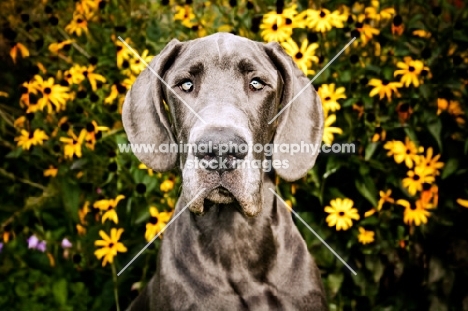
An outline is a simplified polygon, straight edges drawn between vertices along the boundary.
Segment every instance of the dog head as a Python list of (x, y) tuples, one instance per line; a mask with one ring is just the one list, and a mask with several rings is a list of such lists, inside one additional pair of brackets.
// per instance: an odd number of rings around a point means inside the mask
[[(202, 215), (209, 203), (234, 204), (247, 216), (255, 216), (261, 211), (263, 200), (262, 183), (264, 171), (273, 167), (278, 175), (289, 182), (304, 176), (315, 163), (316, 153), (306, 152), (294, 154), (283, 152), (272, 146), (284, 144), (320, 144), (323, 133), (323, 112), (320, 99), (309, 81), (277, 42), (264, 44), (226, 33), (219, 33), (207, 37), (186, 42), (172, 40), (139, 76), (128, 93), (123, 108), (123, 124), (131, 144), (151, 144), (157, 147), (154, 153), (136, 152), (136, 156), (150, 168), (160, 172), (169, 170), (178, 165), (182, 172), (183, 183), (182, 198), (188, 203), (201, 191), (188, 208), (193, 212)], [(291, 104), (272, 122), (277, 113), (287, 104)]]

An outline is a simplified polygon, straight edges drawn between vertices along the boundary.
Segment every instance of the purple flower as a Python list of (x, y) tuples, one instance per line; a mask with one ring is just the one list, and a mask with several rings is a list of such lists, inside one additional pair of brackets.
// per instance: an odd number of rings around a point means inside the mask
[(64, 238), (61, 243), (62, 248), (67, 249), (72, 247), (72, 243), (66, 238)]
[(33, 235), (27, 240), (28, 242), (28, 249), (36, 249), (38, 245), (39, 241), (39, 239), (34, 235)]
[(40, 241), (36, 247), (36, 249), (42, 252), (45, 252), (46, 248), (46, 241), (41, 241), (41, 243)]
[(3, 248), (3, 246), (4, 244), (0, 242), (0, 254)]

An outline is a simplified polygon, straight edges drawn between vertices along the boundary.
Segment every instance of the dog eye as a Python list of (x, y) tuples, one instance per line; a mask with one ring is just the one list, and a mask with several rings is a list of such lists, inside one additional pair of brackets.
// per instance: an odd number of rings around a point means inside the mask
[(185, 92), (191, 92), (193, 90), (193, 86), (194, 86), (193, 82), (189, 80), (186, 81), (182, 83), (181, 83), (179, 87)]
[(250, 82), (249, 86), (252, 91), (258, 91), (264, 88), (265, 85), (260, 79), (256, 78)]

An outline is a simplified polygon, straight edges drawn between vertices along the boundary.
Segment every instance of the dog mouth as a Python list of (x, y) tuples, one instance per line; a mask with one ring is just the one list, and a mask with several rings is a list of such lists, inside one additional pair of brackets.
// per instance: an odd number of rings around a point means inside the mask
[(216, 204), (229, 204), (235, 202), (236, 200), (234, 196), (230, 191), (225, 188), (221, 186), (219, 186), (214, 189), (210, 191), (206, 197), (206, 199)]

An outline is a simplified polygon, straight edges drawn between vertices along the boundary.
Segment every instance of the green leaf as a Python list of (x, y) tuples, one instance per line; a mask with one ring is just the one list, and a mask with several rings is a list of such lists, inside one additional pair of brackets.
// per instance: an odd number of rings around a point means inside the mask
[(459, 165), (458, 159), (454, 158), (450, 158), (445, 165), (441, 175), (442, 180), (443, 179), (445, 179), (454, 173), (457, 169)]
[(62, 195), (63, 203), (65, 207), (68, 211), (73, 219), (78, 223), (78, 218), (79, 200), (80, 190), (77, 184), (66, 180), (64, 180), (60, 185)]
[(368, 144), (365, 150), (365, 160), (368, 161), (372, 156), (376, 150), (378, 145), (378, 143), (376, 142), (372, 142)]
[(52, 287), (52, 292), (55, 299), (60, 305), (65, 305), (67, 301), (68, 292), (66, 280), (62, 278), (55, 282)]
[(335, 273), (329, 275), (327, 280), (328, 282), (328, 286), (330, 290), (331, 295), (334, 296), (337, 294), (343, 282), (344, 278), (344, 273)]
[(428, 125), (428, 129), (429, 131), (435, 139), (437, 141), (440, 152), (442, 152), (442, 146), (441, 135), (442, 125), (440, 119), (437, 119), (437, 121), (432, 123)]
[(372, 181), (364, 182), (359, 181), (361, 180), (356, 179), (355, 182), (356, 187), (362, 196), (366, 198), (373, 206), (377, 206), (377, 201), (376, 197), (377, 195), (377, 191)]

